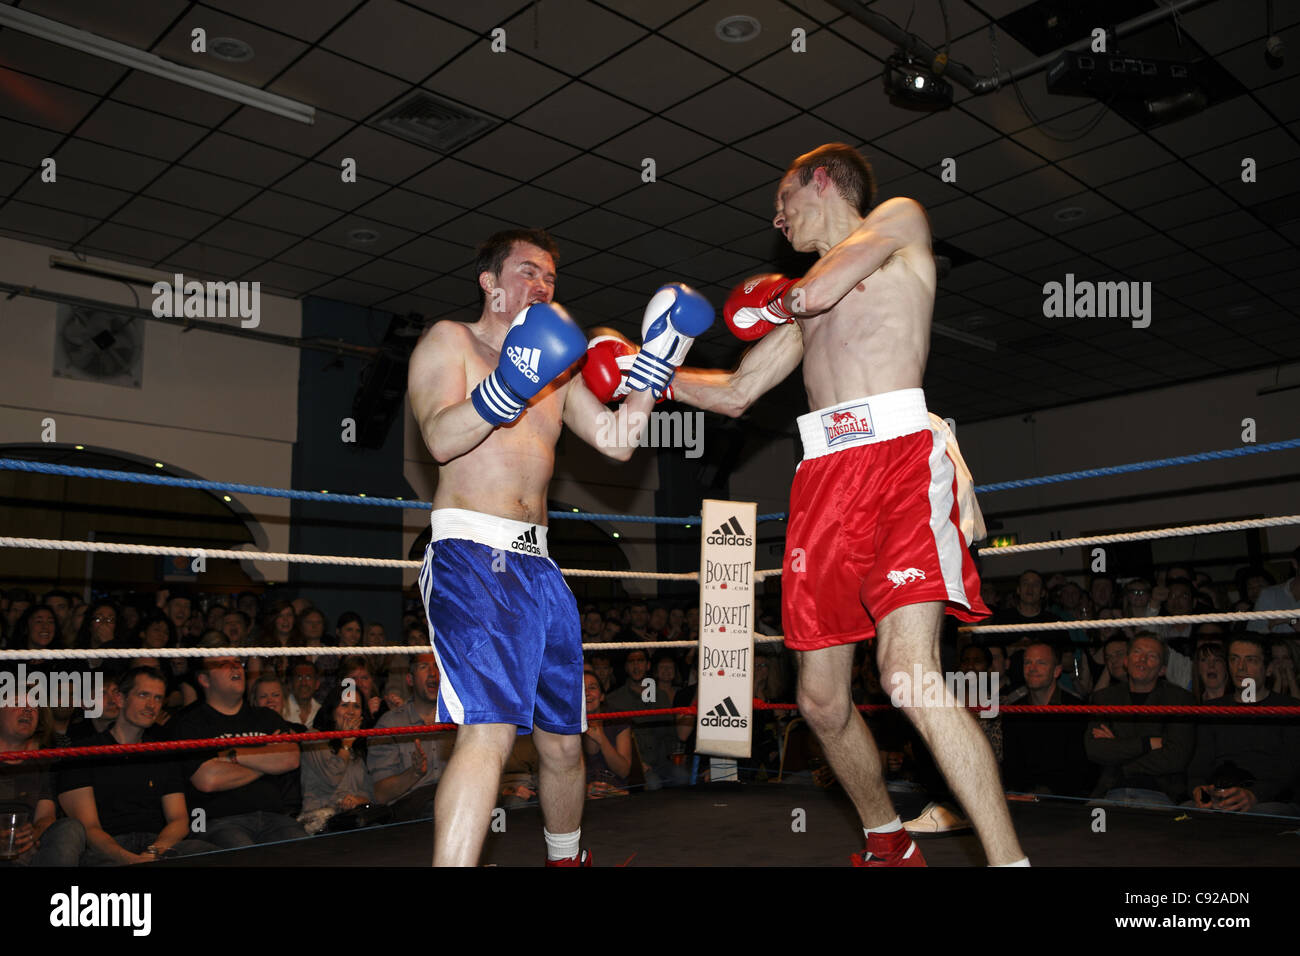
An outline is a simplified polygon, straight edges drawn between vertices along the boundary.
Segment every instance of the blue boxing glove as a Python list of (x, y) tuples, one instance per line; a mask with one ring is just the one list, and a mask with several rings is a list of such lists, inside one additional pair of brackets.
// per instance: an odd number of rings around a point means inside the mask
[(628, 375), (627, 384), (633, 389), (642, 390), (651, 389), (657, 397), (667, 388), (695, 338), (710, 327), (714, 319), (714, 309), (702, 295), (682, 283), (671, 283), (660, 288), (651, 299), (644, 314), (642, 329), (643, 345)]
[(586, 354), (587, 344), (586, 336), (561, 306), (538, 303), (520, 312), (513, 321), (504, 340), (497, 368), (473, 390), (471, 397), (477, 414), (494, 426), (506, 424), (518, 418), (529, 401), (547, 385), (564, 373)]

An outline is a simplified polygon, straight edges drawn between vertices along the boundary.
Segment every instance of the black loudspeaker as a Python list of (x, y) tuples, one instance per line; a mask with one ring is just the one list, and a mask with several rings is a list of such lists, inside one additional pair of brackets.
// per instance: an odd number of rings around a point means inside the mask
[(362, 448), (377, 449), (383, 445), (394, 421), (400, 413), (406, 390), (409, 359), (424, 326), (424, 317), (413, 313), (403, 317), (395, 317), (391, 320), (379, 353), (361, 372), (359, 388), (353, 399), (352, 413), (357, 425), (356, 443)]

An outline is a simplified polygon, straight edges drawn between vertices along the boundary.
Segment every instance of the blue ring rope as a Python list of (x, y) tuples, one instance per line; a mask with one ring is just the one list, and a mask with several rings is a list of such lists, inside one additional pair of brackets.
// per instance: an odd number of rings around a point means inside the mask
[[(432, 502), (392, 498), (305, 491), (239, 483), (219, 482), (173, 476), (89, 468), (0, 457), (0, 469), (69, 477), (79, 477), (176, 487), (216, 492), (229, 492), (309, 501), (428, 510), (432, 508)], [(976, 493), (986, 493), (1203, 462), (1296, 448), (1300, 447), (1300, 438), (1277, 442), (1106, 467), (975, 486)], [(701, 516), (663, 516), (563, 511), (548, 511), (549, 518), (632, 523), (696, 525), (701, 522)], [(758, 522), (786, 519), (786, 512), (758, 514)]]

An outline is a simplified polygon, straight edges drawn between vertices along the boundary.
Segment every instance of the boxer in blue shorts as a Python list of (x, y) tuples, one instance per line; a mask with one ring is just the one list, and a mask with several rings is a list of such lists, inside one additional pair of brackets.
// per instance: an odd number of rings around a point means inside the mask
[[(425, 332), (410, 358), (408, 396), (429, 450), (439, 467), (432, 519), (433, 535), (420, 576), (433, 646), (442, 674), (438, 716), (459, 724), (455, 749), (439, 783), (434, 810), (434, 865), (476, 865), (496, 800), (502, 768), (517, 734), (532, 731), (540, 760), (539, 791), (549, 865), (590, 866), (590, 856), (580, 849), (580, 821), (585, 792), (581, 739), (585, 721), (579, 614), (573, 597), (546, 551), (547, 493), (562, 425), (612, 459), (629, 459), (656, 398), (665, 390), (695, 337), (710, 326), (714, 311), (705, 299), (683, 285), (664, 286), (652, 298), (643, 322), (643, 346), (626, 372), (604, 353), (591, 359), (607, 363), (586, 376), (570, 374), (587, 353), (586, 336), (553, 301), (558, 250), (544, 230), (514, 230), (493, 235), (480, 247), (475, 270), (483, 298), (477, 322), (438, 321)], [(616, 413), (607, 410), (602, 399), (628, 395)], [(608, 386), (598, 398), (584, 382), (600, 382)], [(609, 435), (627, 436), (624, 445), (603, 440)]]

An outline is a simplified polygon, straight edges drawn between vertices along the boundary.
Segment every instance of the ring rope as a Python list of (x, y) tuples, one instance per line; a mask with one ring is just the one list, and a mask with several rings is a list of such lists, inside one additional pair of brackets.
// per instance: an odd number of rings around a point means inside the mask
[[(424, 724), (398, 727), (272, 734), (251, 738), (202, 738), (91, 746), (0, 752), (0, 761), (59, 759), (185, 750), (229, 748), (234, 741), (244, 742), (246, 746), (320, 741), (338, 738), (416, 736), (455, 730), (456, 724)], [(1144, 705), (1005, 705), (998, 712), (1019, 714), (1094, 715), (1151, 715), (1170, 716), (1279, 717), (1300, 715), (1300, 706)], [(699, 710), (693, 706), (587, 714), (588, 721), (626, 720), (640, 717), (695, 716)], [(764, 702), (755, 699), (752, 706), (757, 710), (798, 710), (797, 704)], [(892, 704), (855, 704), (857, 711), (868, 713), (895, 709)], [(968, 707), (974, 712), (982, 708)]]
[[(235, 656), (250, 657), (362, 656), (417, 654), (430, 652), (430, 645), (328, 647), (286, 647), (264, 646), (160, 648), (46, 649), (20, 649), (0, 650), (0, 659), (84, 660), (154, 658), (164, 659), (225, 657)], [(685, 641), (594, 642), (581, 644), (583, 651), (698, 647), (699, 641)], [(754, 635), (754, 643), (770, 643), (784, 641), (784, 636)]]
[(1139, 627), (1157, 627), (1176, 624), (1220, 623), (1234, 621), (1261, 621), (1292, 620), (1300, 617), (1300, 610), (1292, 609), (1243, 612), (1211, 612), (1194, 614), (1066, 621), (1056, 621), (1010, 624), (974, 625), (961, 625), (958, 630), (964, 632), (999, 633), (1010, 633), (1061, 630)]
[[(386, 507), (432, 509), (432, 502), (394, 498), (305, 491), (239, 483), (221, 482), (173, 476), (80, 467), (0, 457), (0, 470), (12, 470), (70, 477), (82, 477), (213, 491), (230, 492), (302, 500)], [(975, 493), (985, 493), (1229, 458), (1297, 448), (1300, 442), (1299, 438), (1269, 443), (1245, 445), (1234, 448), (1008, 481), (974, 486)], [(699, 523), (700, 516), (667, 517), (663, 516), (551, 511), (548, 516), (555, 519), (665, 524)], [(757, 515), (757, 521), (782, 520), (787, 516), (784, 512)]]
[(1091, 544), (1103, 544), (1174, 537), (1185, 535), (1207, 534), (1250, 529), (1300, 524), (1300, 515), (1286, 515), (1274, 517), (1165, 528), (1142, 531), (1052, 540), (980, 549), (980, 557), (1073, 547)]

